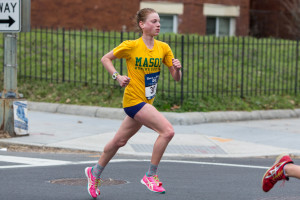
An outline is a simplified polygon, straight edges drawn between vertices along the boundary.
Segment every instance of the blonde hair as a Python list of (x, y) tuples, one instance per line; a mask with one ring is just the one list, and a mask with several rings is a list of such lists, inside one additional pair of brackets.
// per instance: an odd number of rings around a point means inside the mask
[(145, 22), (148, 15), (152, 13), (157, 13), (154, 9), (150, 8), (144, 8), (140, 10), (139, 10), (136, 15), (136, 25), (139, 31), (142, 32), (142, 30), (140, 26), (139, 27), (139, 23), (140, 21)]

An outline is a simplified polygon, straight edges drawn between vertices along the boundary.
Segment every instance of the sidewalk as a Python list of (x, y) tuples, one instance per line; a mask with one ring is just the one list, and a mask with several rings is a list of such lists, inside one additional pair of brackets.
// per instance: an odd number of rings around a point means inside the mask
[[(300, 109), (295, 110), (281, 110), (263, 111), (243, 112), (177, 113), (163, 113), (170, 121), (174, 126), (176, 134), (165, 152), (165, 156), (172, 157), (237, 157), (270, 156), (277, 155), (283, 153), (290, 153), (296, 155), (300, 155), (300, 145), (293, 141), (300, 141)], [(28, 102), (29, 128), (29, 136), (24, 136), (12, 138), (4, 138), (0, 139), (0, 149), (10, 144), (19, 145), (26, 145), (40, 147), (48, 147), (87, 151), (101, 152), (106, 144), (113, 136), (119, 127), (125, 115), (122, 109), (97, 107)], [(128, 143), (127, 145), (119, 150), (119, 154), (151, 156), (152, 148), (158, 134), (144, 126)]]

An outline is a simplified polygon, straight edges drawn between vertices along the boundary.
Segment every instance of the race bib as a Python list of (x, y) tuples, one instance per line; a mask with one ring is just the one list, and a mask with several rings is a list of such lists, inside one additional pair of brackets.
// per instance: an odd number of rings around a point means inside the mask
[(147, 74), (145, 76), (145, 94), (147, 99), (149, 100), (155, 97), (156, 93), (157, 85), (160, 73), (161, 72), (155, 72), (157, 73)]

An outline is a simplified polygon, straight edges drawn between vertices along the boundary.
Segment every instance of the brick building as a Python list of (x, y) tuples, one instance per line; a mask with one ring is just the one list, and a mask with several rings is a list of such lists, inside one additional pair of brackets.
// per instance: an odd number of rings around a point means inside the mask
[(49, 1), (43, 0), (31, 0), (31, 23), (32, 27), (62, 27), (76, 29), (93, 28), (106, 31), (110, 30), (119, 31), (131, 31), (135, 30), (134, 18), (136, 13), (140, 8), (147, 7), (151, 7), (157, 10), (160, 15), (161, 19), (162, 32), (189, 33), (224, 35), (248, 35), (249, 31), (250, 17), (250, 0), (166, 0), (162, 1), (150, 0), (145, 1), (141, 0), (62, 0), (53, 0)]

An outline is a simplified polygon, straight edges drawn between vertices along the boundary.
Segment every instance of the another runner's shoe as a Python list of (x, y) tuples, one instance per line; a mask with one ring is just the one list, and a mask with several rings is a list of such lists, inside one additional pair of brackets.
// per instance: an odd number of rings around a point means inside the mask
[(149, 177), (148, 177), (145, 175), (141, 181), (141, 183), (145, 185), (150, 191), (163, 194), (165, 193), (165, 189), (162, 187), (162, 183), (159, 180), (157, 175), (156, 175)]
[(285, 180), (289, 180), (289, 177), (285, 176), (284, 173), (283, 169), (285, 165), (289, 163), (293, 163), (293, 162), (289, 155), (284, 154), (279, 156), (278, 156), (275, 162), (272, 167), (269, 168), (264, 175), (262, 181), (262, 188), (264, 192), (267, 192), (273, 188), (273, 186), (278, 182), (276, 181)]
[(87, 189), (91, 197), (96, 198), (99, 194), (100, 196), (100, 190), (97, 188), (100, 187), (101, 181), (100, 177), (98, 180), (97, 178), (93, 176), (91, 171), (92, 167), (88, 167), (86, 168), (85, 169), (85, 174), (88, 180)]

